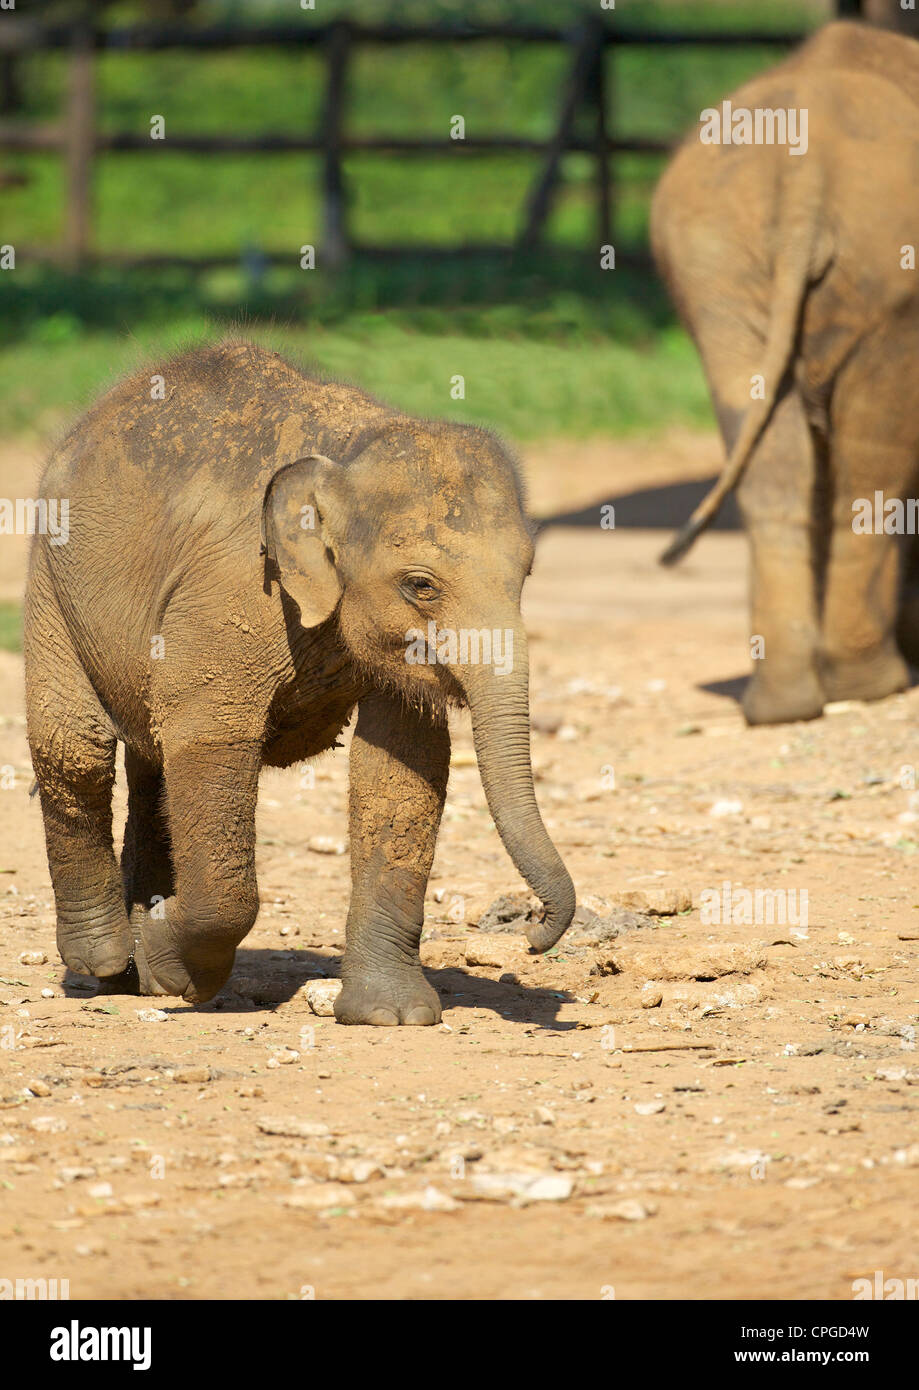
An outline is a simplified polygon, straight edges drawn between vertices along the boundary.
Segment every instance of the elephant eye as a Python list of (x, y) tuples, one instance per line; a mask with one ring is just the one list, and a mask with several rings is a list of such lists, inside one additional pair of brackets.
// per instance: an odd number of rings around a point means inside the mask
[(413, 599), (431, 600), (439, 596), (439, 589), (429, 576), (419, 574), (406, 576), (402, 583), (403, 590), (407, 591), (409, 597)]

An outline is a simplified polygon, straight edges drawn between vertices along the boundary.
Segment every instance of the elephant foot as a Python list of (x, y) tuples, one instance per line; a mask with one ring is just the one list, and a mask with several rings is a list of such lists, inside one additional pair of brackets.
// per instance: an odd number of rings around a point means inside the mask
[(158, 983), (150, 970), (141, 940), (137, 939), (133, 958), (129, 961), (125, 970), (114, 976), (100, 979), (98, 993), (108, 995), (167, 996), (169, 992)]
[(909, 685), (909, 670), (904, 660), (891, 644), (890, 648), (872, 657), (851, 659), (825, 659), (821, 674), (826, 701), (875, 701), (905, 690)]
[(385, 974), (379, 971), (350, 972), (333, 1006), (338, 1023), (378, 1026), (395, 1026), (400, 1025), (429, 1026), (441, 1022), (441, 1007), (438, 995), (425, 978), (420, 967), (413, 970), (402, 969)]
[(755, 675), (750, 678), (742, 700), (742, 708), (746, 722), (750, 725), (778, 724), (812, 720), (820, 717), (823, 711), (824, 695), (815, 675), (809, 672), (805, 675), (781, 684), (772, 683), (767, 686), (761, 678)]
[(134, 964), (138, 979), (138, 993), (174, 995), (194, 1004), (207, 1002), (216, 995), (229, 979), (234, 965), (237, 940), (224, 938), (208, 942), (180, 943), (167, 918), (157, 919), (148, 916), (142, 921), (134, 958)]
[(100, 977), (117, 975), (128, 967), (131, 957), (132, 937), (126, 920), (122, 922), (82, 923), (78, 926), (58, 922), (57, 931), (58, 950), (66, 966), (75, 974)]

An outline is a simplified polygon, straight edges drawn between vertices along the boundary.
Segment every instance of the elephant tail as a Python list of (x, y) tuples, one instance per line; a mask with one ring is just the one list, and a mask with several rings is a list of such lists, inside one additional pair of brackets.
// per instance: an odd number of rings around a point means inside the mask
[(778, 238), (782, 248), (776, 261), (772, 305), (761, 371), (764, 382), (764, 395), (751, 403), (725, 465), (717, 481), (659, 558), (661, 565), (671, 566), (683, 557), (714, 518), (727, 495), (737, 486), (748, 464), (755, 445), (767, 424), (777, 401), (781, 384), (792, 361), (803, 303), (811, 275), (819, 205), (815, 190), (808, 190), (810, 195), (800, 212), (807, 226), (789, 227), (780, 224)]

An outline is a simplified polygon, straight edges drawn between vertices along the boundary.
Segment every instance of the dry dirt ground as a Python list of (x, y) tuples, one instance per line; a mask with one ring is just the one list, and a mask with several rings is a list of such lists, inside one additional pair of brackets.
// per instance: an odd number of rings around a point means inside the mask
[[(748, 662), (744, 542), (736, 532), (710, 535), (676, 573), (655, 566), (662, 533), (594, 526), (547, 528), (524, 605), (532, 640), (533, 754), (544, 815), (586, 902), (602, 918), (625, 892), (646, 908), (689, 892), (691, 912), (615, 914), (621, 934), (592, 944), (575, 936), (544, 958), (528, 954), (523, 935), (478, 929), (481, 910), (502, 894), (523, 891), (486, 812), (465, 719), (456, 719), (450, 792), (429, 895), (422, 957), (444, 1002), (444, 1025), (431, 1029), (346, 1028), (310, 1010), (308, 986), (338, 972), (348, 882), (345, 848), (347, 754), (320, 759), (313, 784), (296, 771), (265, 773), (259, 815), (260, 916), (223, 996), (201, 1010), (174, 1000), (101, 996), (67, 985), (58, 959), (38, 806), (30, 797), (19, 658), (0, 653), (0, 765), (16, 771), (0, 802), (0, 1277), (69, 1279), (72, 1298), (801, 1298), (851, 1299), (857, 1277), (919, 1278), (919, 1133), (917, 800), (902, 769), (917, 762), (918, 689), (871, 707), (844, 705), (814, 724), (746, 730), (735, 702)], [(713, 437), (676, 434), (653, 443), (559, 445), (529, 457), (535, 511), (549, 516), (637, 489), (710, 474), (720, 456)], [(728, 882), (734, 889), (807, 890), (807, 922), (704, 922), (701, 895)], [(38, 455), (11, 447), (0, 452), (1, 491), (16, 496)], [(3, 538), (0, 598), (21, 588), (21, 555)]]

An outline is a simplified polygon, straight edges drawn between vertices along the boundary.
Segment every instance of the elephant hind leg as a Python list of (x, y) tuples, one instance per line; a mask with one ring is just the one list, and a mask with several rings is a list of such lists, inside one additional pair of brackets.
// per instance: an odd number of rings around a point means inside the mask
[(66, 965), (76, 973), (102, 978), (119, 975), (127, 967), (134, 946), (112, 842), (112, 804), (116, 743), (115, 733), (78, 659), (53, 599), (44, 602), (32, 586), (26, 604), (26, 671), (29, 743), (40, 796), (49, 865), (57, 911), (57, 946)]
[[(827, 569), (822, 625), (821, 680), (828, 700), (876, 700), (905, 689), (909, 683), (908, 668), (897, 646), (896, 633), (899, 589), (899, 537), (875, 530), (875, 496), (878, 491), (887, 499), (900, 498), (909, 469), (908, 453), (899, 445), (886, 443), (880, 433), (857, 438), (836, 430), (832, 443), (834, 488), (833, 525)], [(862, 528), (853, 506), (862, 498), (871, 508), (871, 528)]]
[(822, 713), (824, 698), (818, 672), (819, 624), (818, 620), (819, 532), (816, 515), (818, 499), (817, 450), (801, 399), (795, 390), (789, 390), (779, 399), (772, 417), (756, 447), (737, 496), (751, 545), (751, 652), (755, 665), (743, 699), (744, 715), (751, 725), (814, 719)]
[(915, 484), (918, 449), (913, 399), (902, 390), (902, 377), (888, 366), (905, 360), (904, 346), (913, 351), (919, 342), (913, 332), (905, 344), (880, 335), (866, 341), (858, 355), (849, 363), (835, 390), (831, 436), (831, 474), (833, 485), (833, 518), (822, 620), (821, 668), (827, 699), (875, 700), (907, 688), (909, 672), (897, 645), (898, 606), (908, 624), (908, 587), (901, 597), (901, 551), (905, 547), (895, 503), (905, 500)]
[[(904, 689), (909, 683), (909, 671), (897, 646), (898, 608), (901, 634), (906, 638), (918, 605), (910, 602), (910, 565), (906, 563), (906, 587), (901, 595), (900, 572), (904, 539), (896, 505), (915, 493), (919, 452), (914, 397), (903, 386), (903, 364), (916, 359), (919, 335), (912, 318), (889, 323), (865, 339), (846, 365), (834, 388), (831, 424), (831, 475), (834, 489), (833, 522), (822, 624), (822, 677), (828, 699), (875, 700)], [(916, 541), (906, 538), (907, 551)]]
[[(750, 545), (750, 650), (754, 668), (743, 698), (743, 713), (751, 725), (814, 719), (822, 713), (823, 695), (816, 666), (819, 638), (817, 525), (818, 457), (813, 435), (799, 392), (788, 382), (780, 385), (775, 407), (753, 451), (738, 490), (738, 501)], [(760, 389), (767, 323), (751, 321), (729, 306), (747, 301), (747, 289), (738, 285), (733, 302), (729, 296), (708, 306), (692, 324), (706, 370), (727, 454), (732, 450), (753, 400), (753, 389)]]

